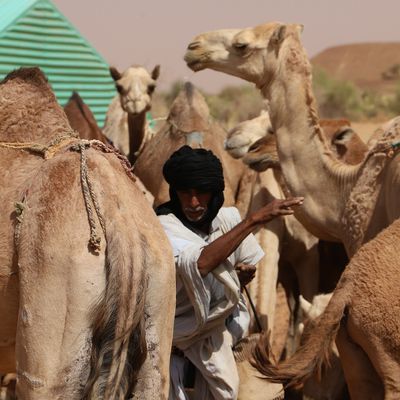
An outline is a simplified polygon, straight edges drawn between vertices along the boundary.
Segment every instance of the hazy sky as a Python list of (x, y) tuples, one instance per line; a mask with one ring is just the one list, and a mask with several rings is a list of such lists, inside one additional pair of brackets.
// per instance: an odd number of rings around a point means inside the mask
[(224, 28), (242, 28), (273, 21), (304, 23), (303, 43), (310, 57), (328, 47), (346, 43), (365, 42), (400, 41), (400, 0), (213, 0), (141, 0), (52, 0), (60, 10), (109, 63), (123, 69), (132, 64), (140, 64), (152, 69), (157, 64), (161, 65), (160, 87), (165, 89), (176, 79), (187, 79), (206, 91), (214, 92), (227, 84), (240, 84), (241, 80), (213, 71), (203, 71), (195, 74), (188, 69), (182, 59), (187, 45), (193, 37), (201, 32)]

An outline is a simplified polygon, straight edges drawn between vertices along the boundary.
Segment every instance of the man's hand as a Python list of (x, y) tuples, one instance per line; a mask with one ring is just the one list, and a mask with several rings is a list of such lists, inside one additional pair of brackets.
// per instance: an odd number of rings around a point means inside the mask
[(303, 204), (304, 198), (302, 197), (291, 197), (293, 198), (281, 199), (275, 199), (266, 205), (255, 212), (250, 216), (251, 220), (256, 224), (266, 223), (277, 217), (288, 215), (292, 215), (294, 212), (293, 207), (295, 207)]
[(235, 267), (236, 272), (237, 272), (241, 287), (245, 286), (254, 278), (256, 270), (256, 267), (253, 265), (238, 263)]

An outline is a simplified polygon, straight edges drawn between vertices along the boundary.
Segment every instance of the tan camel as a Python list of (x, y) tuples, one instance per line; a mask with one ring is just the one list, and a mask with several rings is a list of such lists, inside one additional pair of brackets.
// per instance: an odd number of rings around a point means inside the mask
[[(359, 165), (350, 166), (338, 161), (330, 149), (320, 127), (311, 86), (311, 67), (300, 41), (301, 25), (287, 25), (274, 22), (252, 28), (214, 31), (199, 35), (189, 44), (185, 59), (189, 67), (196, 71), (209, 68), (230, 74), (255, 83), (269, 103), (271, 120), (276, 134), (279, 157), (283, 174), (291, 195), (305, 197), (304, 205), (296, 210), (296, 215), (311, 233), (320, 238), (333, 241), (343, 241), (350, 257), (365, 242), (369, 240), (400, 215), (400, 209), (398, 201), (400, 188), (398, 167), (399, 157), (397, 153), (400, 131), (399, 127), (400, 119), (396, 119), (385, 132)], [(395, 153), (393, 159), (387, 157)]]
[[(99, 140), (108, 145), (113, 146), (109, 139), (105, 136), (99, 127), (92, 112), (87, 104), (85, 104), (83, 100), (77, 92), (74, 92), (70, 99), (64, 107), (64, 112), (66, 113), (70, 126), (78, 133), (80, 138), (90, 140)], [(148, 191), (138, 177), (135, 177), (135, 183), (145, 196), (149, 203), (153, 204), (154, 200), (154, 196)]]
[[(274, 289), (271, 284), (278, 277), (277, 264), (278, 260), (284, 273), (288, 265), (295, 270), (299, 285), (300, 293), (310, 301), (318, 291), (320, 262), (318, 239), (307, 231), (294, 217), (290, 216), (280, 220), (283, 227), (279, 230), (272, 233), (269, 225), (258, 232), (258, 240), (263, 244), (268, 256), (258, 264), (256, 277), (251, 283), (249, 288), (252, 296), (255, 300), (257, 308), (263, 322), (266, 318), (264, 312), (270, 312), (275, 300)], [(288, 191), (281, 175), (280, 166), (277, 154), (275, 138), (267, 111), (263, 111), (258, 117), (241, 123), (229, 131), (225, 146), (229, 153), (237, 158), (245, 155), (242, 160), (252, 168), (261, 173), (260, 179), (269, 178), (264, 176), (266, 169), (273, 168), (273, 178), (282, 189), (282, 194)], [(360, 138), (350, 127), (350, 122), (346, 120), (321, 120), (324, 134), (330, 140), (332, 149), (338, 158), (342, 158), (346, 163), (357, 163), (363, 159), (367, 148)], [(275, 354), (279, 354), (282, 347), (277, 348), (276, 337), (285, 338), (288, 320), (280, 318), (281, 326), (275, 321), (271, 326), (273, 330), (272, 338), (273, 342), (272, 347)], [(265, 193), (272, 184), (271, 177), (265, 181), (266, 186), (261, 188)], [(283, 308), (274, 313), (281, 316), (287, 312), (287, 306), (283, 303)], [(279, 241), (275, 242), (268, 237), (264, 240), (263, 236), (267, 236), (272, 234), (277, 235)], [(342, 265), (324, 265), (322, 271), (323, 276), (325, 267), (332, 267), (336, 270)], [(275, 264), (268, 264), (275, 252)], [(325, 247), (332, 244), (324, 243)], [(257, 195), (253, 190), (253, 197)], [(273, 247), (274, 242), (278, 247)], [(268, 287), (264, 285), (269, 282)], [(283, 345), (284, 341), (279, 343)]]
[(132, 165), (135, 161), (143, 146), (151, 137), (153, 133), (148, 124), (146, 117), (146, 113), (150, 110), (152, 97), (160, 71), (160, 67), (158, 64), (150, 74), (143, 66), (133, 65), (121, 73), (114, 67), (110, 67), (110, 73), (115, 82), (116, 88), (119, 94), (114, 97), (107, 111), (105, 123), (103, 130), (105, 135), (112, 141), (115, 146), (127, 156)]
[[(289, 327), (290, 311), (286, 291), (290, 291), (290, 287), (284, 288), (282, 282), (278, 282), (278, 264), (281, 264), (281, 275), (290, 264), (299, 270), (303, 270), (304, 279), (301, 280), (301, 293), (311, 300), (317, 292), (318, 286), (318, 260), (317, 239), (304, 230), (300, 223), (293, 218), (282, 218), (266, 225), (255, 234), (266, 255), (258, 264), (255, 278), (249, 285), (249, 291), (256, 306), (257, 312), (263, 329), (271, 330), (272, 346), (273, 352), (278, 358), (284, 349)], [(260, 137), (264, 136), (270, 127), (268, 112), (264, 111), (259, 116), (251, 120), (242, 122), (229, 131), (225, 144), (225, 149), (235, 158), (241, 158), (247, 151), (249, 146)], [(252, 186), (248, 188), (252, 194), (252, 201), (250, 205), (250, 212), (275, 198), (285, 197), (280, 183), (277, 179), (277, 173), (271, 170), (259, 174), (253, 179)], [(257, 326), (252, 320), (252, 331), (259, 331)]]
[(398, 250), (398, 239), (400, 235), (400, 219), (397, 219), (387, 228), (361, 247), (351, 260), (343, 274), (324, 313), (315, 320), (315, 324), (306, 337), (304, 343), (293, 357), (275, 366), (268, 362), (268, 355), (263, 350), (263, 344), (257, 347), (255, 353), (257, 368), (270, 379), (292, 385), (301, 384), (310, 374), (320, 371), (323, 364), (328, 358), (332, 344), (335, 339), (352, 400), (379, 399), (387, 400), (400, 398), (400, 301), (400, 254)]
[[(228, 133), (228, 138), (226, 142), (226, 146), (230, 146), (228, 151), (242, 154), (241, 156), (244, 163), (248, 165), (253, 169), (259, 172), (271, 168), (280, 170), (280, 164), (276, 142), (276, 138), (269, 119), (266, 119), (264, 115), (260, 115), (254, 119), (242, 123)], [(363, 161), (368, 150), (368, 147), (359, 136), (351, 127), (350, 121), (345, 119), (331, 120), (320, 120), (320, 125), (331, 150), (337, 159), (342, 160), (344, 163), (352, 165), (358, 164)], [(246, 144), (240, 147), (238, 143)]]
[(231, 206), (236, 204), (236, 195), (240, 190), (240, 184), (245, 168), (241, 162), (234, 160), (226, 154), (223, 148), (223, 143), (226, 133), (218, 124), (212, 121), (208, 107), (203, 96), (191, 83), (187, 82), (182, 89), (172, 104), (167, 120), (157, 133), (144, 147), (135, 163), (134, 172), (141, 180), (147, 189), (154, 195), (156, 206), (168, 200), (169, 196), (168, 185), (163, 178), (162, 169), (165, 162), (174, 151), (186, 144), (192, 147), (203, 147), (212, 150), (220, 159), (224, 170), (225, 186), (225, 206)]
[(141, 399), (168, 398), (169, 355), (171, 344), (175, 296), (174, 263), (168, 240), (152, 209), (134, 184), (126, 161), (101, 143), (83, 141), (75, 137), (66, 117), (41, 71), (36, 68), (25, 68), (10, 73), (0, 84), (0, 162), (3, 173), (0, 177), (0, 199), (4, 209), (0, 216), (0, 316), (0, 375), (17, 371), (17, 396), (21, 399), (124, 399), (130, 397)]

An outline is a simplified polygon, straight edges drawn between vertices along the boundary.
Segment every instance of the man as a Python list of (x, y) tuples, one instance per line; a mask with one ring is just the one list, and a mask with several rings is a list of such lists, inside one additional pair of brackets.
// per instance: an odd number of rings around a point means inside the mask
[(222, 207), (224, 200), (224, 182), (222, 166), (219, 160), (211, 151), (183, 146), (171, 156), (164, 165), (163, 174), (170, 187), (170, 201), (158, 207), (156, 211), (172, 245), (176, 266), (176, 309), (171, 363), (170, 400), (185, 400), (184, 381), (188, 359), (196, 367), (195, 386), (195, 399), (204, 400), (237, 399), (239, 381), (231, 346), (246, 333), (249, 322), (249, 315), (240, 291), (240, 282), (235, 268), (240, 267), (239, 275), (243, 285), (254, 277), (255, 264), (265, 255), (251, 233), (258, 227), (279, 216), (293, 214), (292, 207), (302, 204), (303, 198), (275, 200), (247, 217), (242, 222), (237, 208), (232, 207), (226, 208)]

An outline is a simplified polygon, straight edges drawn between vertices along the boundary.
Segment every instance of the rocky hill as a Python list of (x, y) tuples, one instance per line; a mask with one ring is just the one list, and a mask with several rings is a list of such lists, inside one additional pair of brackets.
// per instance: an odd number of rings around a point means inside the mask
[(323, 68), (331, 75), (337, 79), (350, 81), (354, 83), (362, 89), (371, 89), (383, 94), (393, 92), (396, 87), (400, 82), (400, 42), (394, 42), (392, 43), (362, 43), (343, 45), (329, 48), (321, 52), (311, 59), (313, 66)]

